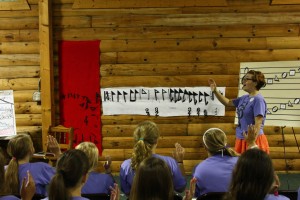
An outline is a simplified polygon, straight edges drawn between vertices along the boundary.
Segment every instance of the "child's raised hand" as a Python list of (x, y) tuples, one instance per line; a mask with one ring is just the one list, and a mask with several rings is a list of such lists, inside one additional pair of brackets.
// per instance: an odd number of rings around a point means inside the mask
[(183, 162), (184, 154), (185, 154), (185, 150), (179, 143), (175, 143), (175, 150), (173, 151), (173, 155), (174, 159), (178, 162)]
[(197, 180), (195, 177), (191, 179), (190, 182), (190, 186), (189, 190), (186, 190), (185, 193), (185, 197), (184, 195), (183, 200), (192, 200), (193, 197), (195, 193), (195, 189)]
[(110, 187), (111, 191), (110, 200), (120, 200), (120, 191), (118, 187), (118, 183), (117, 185), (115, 182), (114, 187)]
[(28, 170), (27, 172), (27, 177), (24, 177), (22, 181), (21, 189), (20, 193), (21, 197), (22, 200), (30, 200), (32, 199), (34, 195), (36, 190), (35, 183), (32, 177), (32, 176)]
[(105, 156), (106, 161), (105, 161), (103, 166), (106, 172), (107, 173), (111, 173), (111, 162), (112, 164), (111, 156), (107, 155), (109, 156)]
[(50, 135), (47, 138), (47, 146), (49, 151), (55, 154), (56, 157), (59, 157), (61, 153), (61, 151), (58, 143), (55, 137), (54, 137)]

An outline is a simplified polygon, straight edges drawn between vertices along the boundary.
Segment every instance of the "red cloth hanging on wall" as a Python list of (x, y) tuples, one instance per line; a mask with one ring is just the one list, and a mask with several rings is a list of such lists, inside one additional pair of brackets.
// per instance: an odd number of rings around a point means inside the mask
[(101, 120), (100, 76), (100, 41), (61, 41), (59, 44), (59, 82), (60, 104), (60, 123), (67, 127), (74, 127), (74, 145), (76, 145), (83, 141), (90, 141), (96, 144), (101, 155), (102, 149)]

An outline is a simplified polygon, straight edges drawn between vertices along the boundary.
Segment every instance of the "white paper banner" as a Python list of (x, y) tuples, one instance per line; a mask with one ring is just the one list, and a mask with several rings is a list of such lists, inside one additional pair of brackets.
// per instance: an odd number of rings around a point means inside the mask
[(0, 137), (16, 135), (16, 131), (15, 114), (14, 105), (13, 90), (3, 90), (5, 91), (0, 91)]
[[(137, 115), (160, 116), (210, 116), (208, 115), (217, 116), (225, 116), (225, 108), (216, 98), (209, 87), (178, 87), (174, 88), (166, 87), (155, 87), (157, 88), (142, 87), (126, 88), (120, 87), (118, 88), (101, 88), (101, 94), (103, 115), (117, 115), (124, 114)], [(218, 87), (218, 90), (225, 95), (225, 87)]]

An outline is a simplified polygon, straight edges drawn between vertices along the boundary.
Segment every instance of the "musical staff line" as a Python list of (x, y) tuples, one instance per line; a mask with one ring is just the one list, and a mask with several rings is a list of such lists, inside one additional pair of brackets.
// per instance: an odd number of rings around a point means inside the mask
[[(300, 107), (300, 61), (275, 61), (273, 62), (257, 62), (241, 63), (240, 70), (240, 79), (250, 70), (257, 70), (262, 72), (265, 76), (266, 82), (266, 86), (259, 91), (264, 97), (267, 104), (267, 116), (266, 125), (300, 127), (300, 117), (299, 113)], [(239, 87), (239, 96), (245, 94), (241, 87)]]

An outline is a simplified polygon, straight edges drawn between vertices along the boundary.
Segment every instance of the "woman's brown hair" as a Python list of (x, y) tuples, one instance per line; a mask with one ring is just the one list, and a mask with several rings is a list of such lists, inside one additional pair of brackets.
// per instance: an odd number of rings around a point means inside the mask
[(162, 159), (155, 157), (149, 157), (144, 160), (139, 166), (134, 178), (133, 183), (130, 194), (130, 200), (173, 200), (174, 196), (172, 177), (171, 172), (168, 166)]
[(249, 74), (253, 75), (253, 81), (257, 83), (256, 88), (258, 91), (263, 87), (265, 87), (266, 83), (264, 74), (260, 71), (251, 70), (246, 73)]
[(89, 161), (86, 155), (83, 151), (75, 149), (71, 149), (62, 154), (57, 162), (56, 169), (56, 173), (53, 177), (50, 183), (49, 188), (49, 200), (71, 200), (71, 195), (69, 191), (70, 188), (75, 188), (79, 184), (83, 177), (83, 176), (87, 174), (89, 170)]
[(271, 158), (263, 151), (259, 149), (249, 149), (242, 154), (237, 163), (233, 171), (232, 178), (228, 194), (225, 198), (225, 200), (264, 200), (265, 197), (269, 192), (274, 181), (274, 170)]
[(8, 142), (7, 151), (8, 155), (12, 158), (11, 159), (7, 167), (5, 174), (5, 191), (10, 194), (14, 194), (18, 195), (20, 186), (19, 179), (19, 175), (18, 170), (19, 166), (18, 161), (24, 159), (26, 156), (31, 155), (34, 153), (34, 149), (32, 141), (30, 136), (26, 134), (19, 134), (15, 136)]

